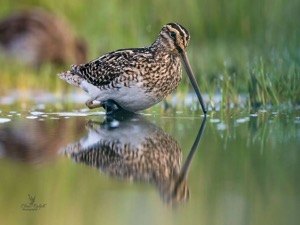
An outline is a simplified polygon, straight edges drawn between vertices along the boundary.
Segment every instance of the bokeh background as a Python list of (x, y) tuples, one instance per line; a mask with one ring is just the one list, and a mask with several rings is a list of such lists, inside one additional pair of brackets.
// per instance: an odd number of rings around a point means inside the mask
[[(41, 19), (45, 35), (32, 35), (33, 39), (55, 37), (57, 41), (37, 47), (45, 56), (51, 52), (61, 55), (65, 48), (71, 49), (72, 36), (81, 39), (86, 47), (86, 61), (91, 60), (115, 49), (148, 46), (153, 42), (162, 26), (170, 22), (178, 22), (187, 28), (191, 35), (188, 55), (209, 111), (208, 123), (192, 164), (188, 179), (191, 195), (190, 200), (176, 209), (164, 204), (153, 184), (128, 182), (112, 178), (94, 168), (75, 163), (62, 155), (60, 149), (85, 137), (88, 133), (86, 124), (88, 120), (102, 121), (106, 118), (101, 110), (87, 111), (84, 104), (86, 99), (80, 95), (81, 91), (57, 78), (56, 74), (69, 68), (75, 61), (74, 52), (67, 54), (67, 60), (59, 63), (44, 61), (38, 65), (29, 65), (14, 59), (6, 54), (0, 42), (0, 134), (0, 224), (198, 224), (299, 224), (299, 158), (300, 48), (300, 0), (154, 0), (150, 1), (92, 0), (0, 0), (0, 21), (25, 10), (40, 8), (56, 17), (62, 27), (53, 29), (51, 25), (56, 19)], [(185, 75), (176, 93), (166, 100), (174, 108), (165, 110), (164, 103), (151, 108), (144, 114), (145, 118), (177, 140), (182, 149), (182, 158), (186, 159), (203, 119), (201, 109), (195, 109), (196, 103), (192, 101), (190, 83)], [(47, 204), (45, 209), (34, 212), (23, 212), (19, 205), (29, 203), (28, 194), (36, 195), (36, 203)], [(18, 49), (20, 55), (25, 53), (23, 47)], [(249, 112), (248, 108), (258, 108), (253, 112)], [(182, 99), (190, 100), (181, 105)], [(0, 31), (0, 40), (4, 35)]]
[(188, 0), (184, 2), (176, 0), (174, 1), (169, 0), (161, 1), (155, 0), (143, 2), (131, 0), (127, 1), (116, 0), (108, 1), (78, 1), (65, 0), (61, 1), (31, 0), (20, 1), (16, 0), (3, 0), (0, 8), (1, 18), (17, 10), (27, 9), (33, 7), (41, 7), (65, 18), (79, 35), (83, 36), (87, 41), (91, 49), (90, 57), (96, 57), (100, 53), (110, 51), (117, 48), (123, 48), (127, 46), (143, 46), (152, 43), (161, 27), (168, 22), (178, 22), (184, 25), (190, 32), (192, 36), (191, 46), (195, 47), (220, 42), (224, 42), (224, 44), (231, 44), (237, 42), (245, 44), (253, 44), (271, 48), (281, 45), (293, 48), (299, 38), (299, 21), (300, 17), (299, 13), (300, 3), (296, 0), (285, 1), (281, 0), (256, 0), (252, 1), (246, 0), (234, 0), (229, 2), (224, 0)]
[[(234, 0), (230, 1), (220, 0), (189, 0), (183, 1), (175, 0), (129, 1), (113, 0), (109, 1), (51, 0), (2, 0), (0, 10), (0, 17), (5, 18), (14, 12), (26, 9), (39, 7), (48, 11), (63, 19), (68, 24), (75, 35), (85, 40), (87, 47), (87, 59), (91, 60), (105, 53), (122, 48), (148, 46), (153, 42), (162, 26), (169, 22), (178, 22), (185, 26), (191, 34), (191, 40), (188, 52), (192, 66), (197, 75), (197, 79), (203, 92), (208, 94), (207, 100), (211, 101), (216, 94), (221, 94), (223, 104), (225, 105), (231, 102), (237, 103), (237, 95), (244, 93), (249, 99), (248, 104), (254, 107), (259, 106), (287, 104), (292, 105), (298, 104), (300, 100), (300, 90), (295, 84), (300, 81), (300, 47), (299, 40), (300, 2), (296, 0), (285, 1), (281, 0)], [(1, 67), (2, 77), (8, 83), (2, 86), (8, 87), (17, 82), (11, 79), (11, 71), (18, 72), (13, 63), (5, 61)], [(55, 76), (59, 69), (42, 71), (43, 76), (48, 86), (57, 86), (57, 80)], [(186, 91), (190, 85), (185, 77), (179, 91)], [(69, 68), (73, 61), (66, 63), (60, 70)], [(35, 86), (35, 77), (32, 78), (31, 86)]]

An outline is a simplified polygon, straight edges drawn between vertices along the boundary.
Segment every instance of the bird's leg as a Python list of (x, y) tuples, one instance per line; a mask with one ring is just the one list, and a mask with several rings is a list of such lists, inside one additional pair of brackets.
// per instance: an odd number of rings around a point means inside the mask
[(99, 107), (103, 107), (105, 110), (107, 115), (111, 115), (117, 112), (122, 110), (122, 109), (114, 100), (110, 100), (102, 101), (99, 103), (93, 103), (93, 101), (92, 99), (88, 99), (85, 103), (88, 108), (90, 109), (94, 109)]
[(88, 99), (85, 103), (88, 108), (90, 109), (94, 109), (103, 106), (101, 105), (103, 104), (99, 103), (94, 104), (92, 99)]
[(113, 100), (105, 100), (107, 101), (103, 101), (102, 100), (101, 105), (106, 111), (106, 114), (110, 115), (115, 113), (120, 110), (122, 110), (122, 108)]

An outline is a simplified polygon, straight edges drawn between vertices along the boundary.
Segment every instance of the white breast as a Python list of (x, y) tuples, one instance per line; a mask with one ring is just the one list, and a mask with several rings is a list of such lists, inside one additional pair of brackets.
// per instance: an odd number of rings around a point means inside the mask
[(79, 87), (88, 93), (92, 100), (104, 101), (109, 100), (113, 100), (119, 104), (123, 109), (134, 112), (146, 109), (154, 105), (162, 100), (157, 98), (151, 93), (145, 93), (141, 83), (133, 83), (127, 87), (120, 83), (117, 88), (110, 88), (105, 90), (101, 90), (95, 86), (91, 84), (84, 80)]

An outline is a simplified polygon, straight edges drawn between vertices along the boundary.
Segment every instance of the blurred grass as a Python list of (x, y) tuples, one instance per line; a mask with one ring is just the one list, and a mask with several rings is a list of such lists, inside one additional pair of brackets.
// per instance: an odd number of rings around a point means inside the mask
[[(300, 30), (299, 26), (300, 16), (299, 12), (300, 4), (298, 0), (285, 1), (281, 0), (234, 0), (229, 2), (224, 0), (188, 0), (183, 2), (178, 0), (154, 1), (123, 1), (119, 0), (103, 1), (88, 1), (26, 0), (21, 2), (17, 0), (3, 0), (0, 4), (0, 16), (4, 17), (14, 11), (31, 7), (43, 7), (65, 18), (71, 25), (78, 35), (82, 36), (87, 40), (89, 47), (89, 59), (95, 58), (107, 52), (121, 48), (147, 46), (154, 41), (162, 25), (172, 21), (181, 23), (188, 29), (191, 35), (191, 40), (188, 52), (190, 60), (200, 86), (201, 92), (208, 93), (211, 100), (215, 94), (222, 94), (222, 107), (227, 108), (230, 103), (238, 104), (238, 94), (247, 92), (250, 107), (265, 107), (269, 105), (286, 105), (291, 106), (300, 104), (300, 89), (297, 85), (300, 81)], [(54, 75), (60, 70), (67, 69), (69, 65), (63, 68), (51, 68), (47, 65), (38, 71), (5, 63), (1, 68), (1, 90), (19, 87), (30, 88), (40, 87), (47, 90), (61, 92), (62, 82)], [(186, 92), (189, 82), (185, 77), (182, 82), (186, 85), (180, 85), (179, 91)]]

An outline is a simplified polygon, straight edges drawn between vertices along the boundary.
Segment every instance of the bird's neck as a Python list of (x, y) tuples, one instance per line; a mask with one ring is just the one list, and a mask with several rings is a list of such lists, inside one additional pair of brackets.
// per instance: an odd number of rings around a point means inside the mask
[(158, 37), (155, 41), (150, 47), (151, 50), (156, 51), (163, 51), (165, 52), (169, 50), (170, 48), (170, 44), (164, 40), (163, 39), (161, 36), (158, 36)]
[(175, 57), (179, 56), (177, 51), (176, 50), (172, 48), (171, 43), (170, 43), (166, 41), (161, 37), (159, 36), (154, 43), (150, 46), (149, 45), (149, 50), (155, 55), (167, 55)]

